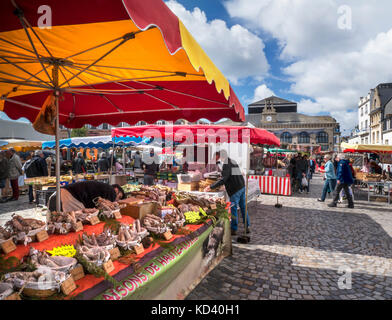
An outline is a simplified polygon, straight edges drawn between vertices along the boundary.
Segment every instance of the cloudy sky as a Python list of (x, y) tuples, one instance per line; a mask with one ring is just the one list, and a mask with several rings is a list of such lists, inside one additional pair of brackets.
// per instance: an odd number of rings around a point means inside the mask
[(247, 109), (247, 104), (273, 94), (299, 102), (299, 111), (308, 114), (331, 114), (342, 124), (342, 129), (352, 129), (357, 123), (357, 105), (360, 97), (366, 95), (370, 89), (383, 82), (392, 82), (392, 1), (388, 0), (168, 0), (167, 5), (177, 14), (214, 62), (230, 80), (243, 105)]
[(365, 95), (378, 84), (384, 82), (392, 82), (392, 0), (167, 0), (167, 4), (179, 17), (215, 63), (228, 78), (246, 110), (249, 103), (265, 98), (273, 94), (299, 103), (299, 112), (318, 115), (330, 114), (340, 122), (345, 133), (357, 124), (357, 105), (360, 97)]

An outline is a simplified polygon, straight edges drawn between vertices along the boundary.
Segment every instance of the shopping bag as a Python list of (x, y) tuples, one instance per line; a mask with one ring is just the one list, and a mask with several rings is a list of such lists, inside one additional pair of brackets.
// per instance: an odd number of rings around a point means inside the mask
[(18, 186), (20, 187), (24, 186), (24, 176), (19, 176), (18, 179)]
[(308, 182), (306, 178), (307, 177), (303, 177), (301, 183), (303, 187), (307, 187), (308, 186)]

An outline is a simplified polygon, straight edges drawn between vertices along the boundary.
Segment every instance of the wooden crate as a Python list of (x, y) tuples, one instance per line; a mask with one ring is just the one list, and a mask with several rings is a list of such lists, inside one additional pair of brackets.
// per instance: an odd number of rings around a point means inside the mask
[(189, 183), (178, 183), (177, 189), (180, 191), (199, 191), (199, 182), (193, 182)]
[(144, 203), (131, 203), (129, 204), (125, 207), (120, 210), (121, 214), (124, 215), (133, 217), (134, 219), (138, 219), (142, 220), (146, 214), (153, 214), (153, 215), (157, 214), (158, 210), (158, 203), (156, 202), (148, 202)]

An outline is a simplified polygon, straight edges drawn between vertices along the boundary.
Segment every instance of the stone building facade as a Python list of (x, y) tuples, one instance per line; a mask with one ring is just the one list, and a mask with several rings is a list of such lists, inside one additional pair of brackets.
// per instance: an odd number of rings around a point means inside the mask
[(389, 106), (387, 109), (392, 98), (392, 83), (384, 83), (378, 85), (375, 89), (374, 97), (371, 103), (370, 119), (371, 133), (371, 144), (385, 144), (386, 140), (388, 140), (388, 144), (390, 143), (389, 136), (390, 127), (391, 123), (390, 124)]
[(297, 103), (273, 96), (249, 105), (249, 113), (246, 117), (246, 122), (250, 123), (256, 127), (265, 129), (274, 133), (281, 141), (281, 147), (284, 148), (312, 153), (317, 151), (332, 152), (338, 152), (340, 144), (340, 125), (332, 116), (311, 116), (302, 114), (297, 112)]

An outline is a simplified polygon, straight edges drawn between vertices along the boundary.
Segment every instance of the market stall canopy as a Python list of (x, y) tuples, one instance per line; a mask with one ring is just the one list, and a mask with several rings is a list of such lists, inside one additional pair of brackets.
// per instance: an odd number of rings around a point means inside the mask
[(7, 145), (8, 145), (8, 142), (3, 140), (0, 140), (0, 147)]
[(10, 139), (8, 140), (2, 140), (0, 143), (1, 150), (2, 149), (14, 148), (16, 152), (25, 151), (30, 151), (34, 150), (41, 149), (43, 141), (39, 141), (20, 140), (14, 139)]
[[(107, 149), (113, 147), (113, 140), (111, 136), (93, 136), (89, 137), (78, 137), (60, 140), (60, 148), (75, 148), (98, 148)], [(125, 137), (123, 138), (116, 138), (114, 142), (116, 146), (134, 146), (142, 144), (147, 144), (152, 140), (147, 138)], [(47, 148), (51, 149), (55, 147), (55, 141), (47, 141), (42, 144), (42, 150)]]
[(392, 146), (388, 145), (370, 145), (354, 144), (342, 143), (341, 146), (343, 152), (348, 153), (392, 153)]
[(59, 123), (69, 128), (79, 128), (86, 124), (96, 126), (102, 123), (116, 125), (121, 122), (135, 124), (141, 120), (153, 123), (159, 120), (171, 120), (185, 119), (193, 122), (204, 117), (214, 122), (226, 117), (236, 121), (243, 121), (245, 112), (228, 81), (213, 63), (182, 23), (171, 11), (162, 0), (102, 0), (90, 1), (70, 0), (66, 1), (50, 0), (5, 0), (0, 2), (0, 109), (13, 119), (25, 117), (34, 123), (42, 107), (50, 102), (47, 98), (59, 94)]
[(274, 153), (298, 153), (298, 151), (283, 149), (267, 149), (267, 152)]
[(173, 139), (174, 142), (197, 143), (203, 143), (215, 138), (215, 142), (220, 143), (228, 142), (229, 143), (237, 142), (242, 143), (247, 143), (250, 138), (250, 143), (255, 144), (259, 144), (271, 146), (280, 146), (280, 140), (272, 133), (264, 129), (233, 126), (205, 125), (186, 125), (160, 126), (152, 125), (150, 126), (139, 126), (124, 128), (116, 128), (112, 129), (112, 137), (155, 137), (159, 136), (163, 139), (168, 140)]

